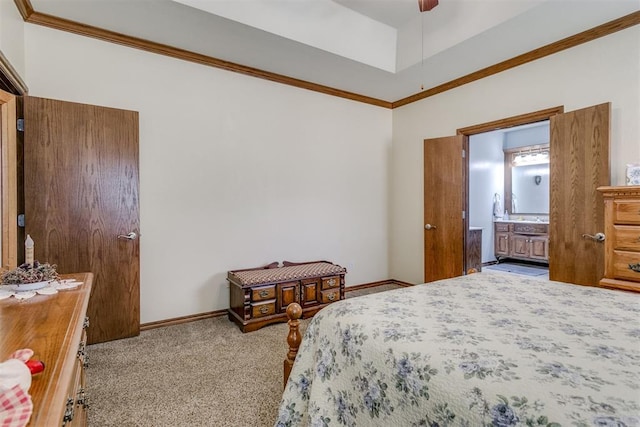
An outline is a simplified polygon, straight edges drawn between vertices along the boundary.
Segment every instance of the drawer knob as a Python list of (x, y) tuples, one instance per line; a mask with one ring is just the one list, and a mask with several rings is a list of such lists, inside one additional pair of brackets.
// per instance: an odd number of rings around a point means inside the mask
[(259, 296), (263, 298), (267, 297), (269, 294), (268, 290), (262, 290), (259, 292)]
[(640, 273), (640, 263), (635, 263), (637, 264), (629, 264), (629, 269), (633, 270), (632, 271)]
[(328, 295), (327, 297), (329, 301), (334, 301), (336, 297), (336, 293), (334, 292), (329, 294)]
[(261, 314), (265, 314), (269, 312), (269, 307), (265, 305), (266, 306), (262, 306), (260, 309)]
[(337, 281), (333, 278), (329, 280), (328, 279), (328, 283), (330, 286), (334, 286), (336, 282)]

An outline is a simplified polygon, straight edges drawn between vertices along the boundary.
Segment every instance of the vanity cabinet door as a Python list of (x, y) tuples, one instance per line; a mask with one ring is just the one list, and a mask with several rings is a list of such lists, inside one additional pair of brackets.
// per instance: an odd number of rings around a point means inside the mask
[(494, 252), (496, 257), (505, 257), (509, 256), (509, 232), (496, 232), (495, 237), (495, 248)]
[(511, 251), (510, 255), (514, 257), (523, 258), (529, 257), (529, 242), (530, 236), (521, 235), (517, 235), (513, 234), (511, 237)]
[(529, 239), (530, 251), (529, 255), (531, 259), (548, 261), (548, 240), (547, 236), (543, 237), (530, 236)]

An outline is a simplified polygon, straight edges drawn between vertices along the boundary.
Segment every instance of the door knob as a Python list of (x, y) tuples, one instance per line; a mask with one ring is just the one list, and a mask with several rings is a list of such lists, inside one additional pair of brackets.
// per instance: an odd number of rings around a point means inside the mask
[(126, 235), (118, 235), (117, 238), (119, 239), (130, 240), (134, 240), (137, 238), (137, 234), (135, 232), (131, 232)]
[(436, 229), (437, 227), (435, 225), (427, 224), (425, 225), (425, 229), (429, 230), (432, 229)]
[(604, 233), (599, 232), (599, 233), (594, 234), (596, 235), (582, 234), (583, 239), (584, 238), (589, 238), (595, 241), (601, 242), (605, 240), (605, 236)]

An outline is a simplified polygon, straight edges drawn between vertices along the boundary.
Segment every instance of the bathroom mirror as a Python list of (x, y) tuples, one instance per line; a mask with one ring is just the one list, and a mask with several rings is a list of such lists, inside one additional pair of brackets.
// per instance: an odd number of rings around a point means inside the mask
[(549, 215), (549, 145), (537, 145), (505, 150), (505, 208), (511, 215)]

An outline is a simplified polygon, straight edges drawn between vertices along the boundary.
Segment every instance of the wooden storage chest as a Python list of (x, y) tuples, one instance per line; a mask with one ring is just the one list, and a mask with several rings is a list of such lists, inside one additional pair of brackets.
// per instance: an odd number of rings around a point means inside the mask
[(344, 281), (346, 269), (338, 265), (325, 261), (294, 263), (285, 261), (281, 268), (277, 262), (263, 267), (238, 270), (228, 272), (230, 299), (228, 314), (229, 319), (237, 324), (243, 332), (254, 331), (268, 324), (287, 321), (286, 309), (289, 304), (295, 302), (303, 308), (303, 317), (310, 317), (326, 305), (344, 298)]

